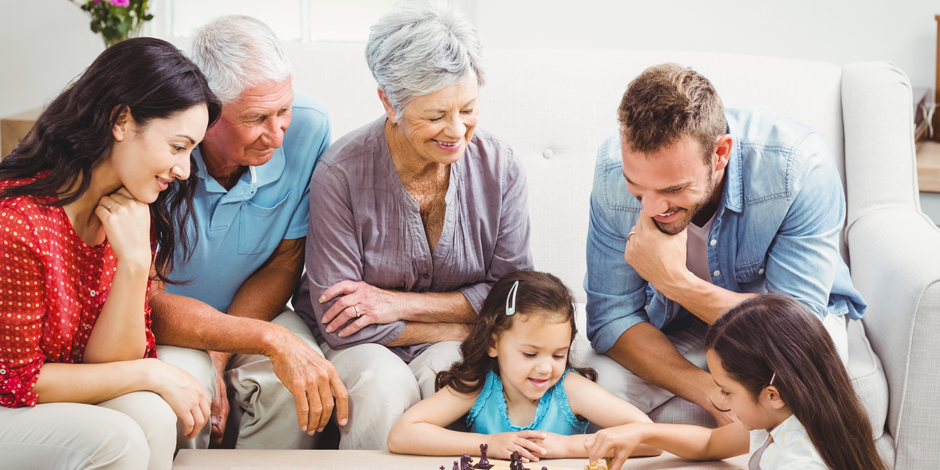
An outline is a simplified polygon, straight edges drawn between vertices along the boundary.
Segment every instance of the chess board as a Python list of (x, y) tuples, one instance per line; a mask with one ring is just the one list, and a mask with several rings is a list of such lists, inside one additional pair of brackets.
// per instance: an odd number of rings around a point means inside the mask
[[(181, 450), (174, 462), (174, 470), (260, 470), (264, 469), (301, 470), (438, 470), (443, 465), (446, 470), (452, 470), (454, 460), (459, 460), (459, 456), (444, 457), (436, 456), (419, 456), (392, 454), (387, 451), (296, 450), (216, 450)], [(747, 468), (747, 455), (716, 462), (694, 462), (665, 454), (658, 457), (648, 457), (628, 460), (624, 468), (628, 470), (639, 469), (716, 469), (733, 470)], [(526, 463), (525, 467), (530, 470), (540, 470), (543, 465), (552, 470), (582, 470), (587, 463), (587, 458), (577, 459), (564, 459)], [(508, 470), (509, 460), (490, 459), (494, 470)], [(475, 464), (479, 457), (474, 457)]]
[[(584, 467), (574, 467), (551, 465), (543, 465), (538, 462), (531, 462), (523, 464), (527, 470), (541, 470), (544, 466), (548, 470), (582, 470)], [(509, 461), (506, 461), (490, 459), (489, 462), (494, 465), (490, 470), (510, 470)], [(445, 469), (452, 468), (452, 461), (450, 467), (445, 465)]]

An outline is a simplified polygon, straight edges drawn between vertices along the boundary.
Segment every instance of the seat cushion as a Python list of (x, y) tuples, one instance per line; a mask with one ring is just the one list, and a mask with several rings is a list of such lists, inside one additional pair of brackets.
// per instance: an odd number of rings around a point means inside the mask
[(873, 430), (874, 439), (878, 439), (883, 435), (888, 409), (888, 387), (886, 377), (880, 360), (874, 352), (865, 333), (864, 324), (860, 321), (850, 321), (848, 325), (849, 358), (847, 370), (856, 392), (868, 414)]

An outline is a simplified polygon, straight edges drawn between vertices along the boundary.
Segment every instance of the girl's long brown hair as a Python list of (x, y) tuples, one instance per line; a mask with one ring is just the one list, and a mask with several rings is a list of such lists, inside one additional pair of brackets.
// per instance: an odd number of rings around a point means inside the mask
[[(437, 373), (436, 391), (449, 386), (458, 393), (470, 394), (482, 389), (487, 368), (492, 368), (498, 375), (499, 371), (497, 360), (486, 353), (493, 334), (497, 337), (511, 328), (515, 321), (537, 315), (542, 320), (556, 322), (568, 322), (571, 327), (571, 342), (577, 334), (573, 299), (569, 290), (557, 277), (548, 273), (533, 271), (518, 271), (505, 275), (494, 284), (483, 305), (478, 319), (467, 339), (461, 345), (462, 360), (456, 363), (448, 370)], [(515, 302), (515, 314), (506, 316), (506, 300), (515, 281), (519, 281)], [(572, 368), (591, 381), (596, 380), (596, 372), (589, 368), (573, 368), (570, 364), (570, 349), (566, 361), (566, 368)]]
[(773, 383), (784, 402), (806, 429), (810, 439), (828, 467), (834, 470), (888, 469), (876, 450), (868, 417), (858, 398), (830, 337), (820, 320), (798, 301), (779, 295), (763, 295), (743, 302), (722, 315), (708, 330), (705, 348), (716, 353), (724, 369), (751, 394), (755, 401), (774, 375)]

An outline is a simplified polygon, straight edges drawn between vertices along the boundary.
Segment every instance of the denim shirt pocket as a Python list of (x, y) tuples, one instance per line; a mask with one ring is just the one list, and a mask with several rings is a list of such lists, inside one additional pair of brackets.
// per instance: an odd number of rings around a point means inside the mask
[(265, 207), (255, 204), (250, 201), (245, 201), (240, 210), (239, 225), (238, 254), (254, 254), (268, 252), (272, 252), (282, 240), (289, 217), (284, 217), (278, 220), (278, 213), (288, 206), (287, 202), (296, 199), (296, 190), (292, 190), (272, 207)]
[(766, 260), (766, 256), (755, 262), (736, 267), (735, 272), (735, 280), (741, 293), (760, 293), (764, 292), (764, 277)]

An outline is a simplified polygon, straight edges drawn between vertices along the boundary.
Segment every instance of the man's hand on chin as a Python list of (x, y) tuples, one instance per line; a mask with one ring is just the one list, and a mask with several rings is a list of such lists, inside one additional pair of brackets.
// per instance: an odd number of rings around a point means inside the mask
[(641, 214), (636, 224), (632, 229), (625, 247), (624, 259), (641, 277), (651, 284), (658, 290), (665, 293), (668, 289), (680, 285), (688, 273), (686, 265), (687, 233), (685, 229), (674, 235), (662, 233), (651, 218)]

